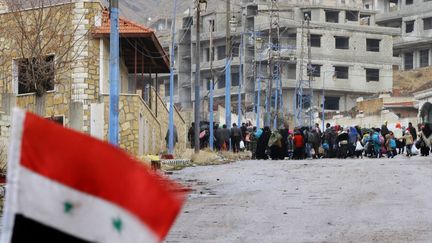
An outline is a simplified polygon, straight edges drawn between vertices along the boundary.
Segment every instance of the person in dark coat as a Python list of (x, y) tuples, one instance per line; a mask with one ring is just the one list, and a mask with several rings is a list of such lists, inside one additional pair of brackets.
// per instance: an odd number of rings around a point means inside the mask
[(256, 151), (256, 158), (260, 160), (260, 159), (267, 160), (268, 158), (268, 154), (267, 156), (266, 151), (268, 148), (268, 142), (269, 140), (271, 135), (271, 131), (269, 127), (267, 127), (269, 126), (265, 127), (262, 134), (258, 140)]
[(289, 126), (288, 124), (284, 124), (284, 126), (279, 132), (282, 137), (281, 144), (280, 158), (278, 159), (285, 159), (286, 157), (290, 157), (288, 155), (288, 151), (287, 142), (289, 134)]
[(414, 141), (418, 140), (417, 139), (417, 132), (415, 128), (413, 126), (411, 122), (410, 121), (407, 129), (410, 133), (413, 138)]
[(232, 144), (232, 148), (234, 153), (238, 153), (240, 150), (240, 141), (242, 141), (242, 133), (241, 128), (237, 127), (237, 124), (235, 123), (233, 123), (233, 127), (231, 129), (230, 135)]
[(195, 132), (194, 131), (194, 124), (196, 123), (192, 122), (191, 126), (188, 131), (188, 141), (190, 142), (191, 148), (194, 148), (195, 144), (194, 136)]
[(223, 126), (220, 132), (221, 150), (225, 151), (229, 149), (229, 147), (230, 131), (225, 124)]

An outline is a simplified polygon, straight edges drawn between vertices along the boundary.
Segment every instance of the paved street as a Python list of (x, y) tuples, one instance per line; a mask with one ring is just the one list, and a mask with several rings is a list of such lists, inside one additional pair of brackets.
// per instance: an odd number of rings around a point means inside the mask
[(244, 161), (226, 165), (188, 168), (171, 176), (194, 188), (186, 205), (167, 239), (169, 243), (178, 242), (408, 242), (430, 242), (432, 238), (432, 158), (408, 158), (400, 157), (392, 159), (307, 160), (301, 161)]

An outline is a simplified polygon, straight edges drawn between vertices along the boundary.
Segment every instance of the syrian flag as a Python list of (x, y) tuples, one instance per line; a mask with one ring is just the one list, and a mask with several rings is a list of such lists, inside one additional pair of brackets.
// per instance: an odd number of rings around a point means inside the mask
[(3, 220), (3, 226), (0, 243), (55, 242), (105, 242), (109, 243), (160, 242), (167, 234), (182, 206), (185, 196), (180, 186), (163, 178), (115, 147), (87, 136), (62, 127), (52, 122), (20, 110), (15, 110), (14, 114), (7, 180), (6, 210)]

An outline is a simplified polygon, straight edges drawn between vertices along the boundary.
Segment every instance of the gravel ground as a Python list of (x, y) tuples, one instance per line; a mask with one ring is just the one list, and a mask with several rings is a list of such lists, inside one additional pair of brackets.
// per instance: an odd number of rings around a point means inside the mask
[(227, 165), (188, 168), (174, 173), (171, 177), (193, 188), (181, 215), (165, 241), (169, 243), (180, 242), (402, 242), (432, 242), (432, 158), (407, 158), (400, 156), (393, 159), (306, 160), (300, 161), (243, 161)]

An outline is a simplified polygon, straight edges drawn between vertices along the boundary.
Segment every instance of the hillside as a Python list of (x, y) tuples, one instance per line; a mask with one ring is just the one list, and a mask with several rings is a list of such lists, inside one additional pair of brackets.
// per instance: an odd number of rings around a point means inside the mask
[[(121, 15), (142, 24), (147, 24), (147, 20), (150, 16), (153, 20), (163, 17), (171, 17), (172, 15), (173, 4), (174, 0), (120, 0), (120, 9)], [(177, 0), (177, 14), (180, 15), (184, 13), (188, 8), (193, 7), (195, 0)], [(224, 6), (225, 0), (208, 0), (208, 9), (213, 9), (220, 5)], [(236, 0), (231, 1), (234, 3)]]
[[(143, 24), (147, 24), (147, 19), (149, 18), (156, 19), (162, 17), (167, 17), (172, 16), (173, 0), (120, 0), (120, 9), (121, 15), (133, 20), (136, 22)], [(189, 6), (193, 4), (193, 0), (177, 0), (178, 8), (178, 14), (182, 13), (187, 10)]]
[(396, 95), (409, 95), (423, 88), (431, 86), (432, 80), (432, 67), (422, 68), (413, 70), (405, 71), (394, 71), (393, 82), (393, 90)]

